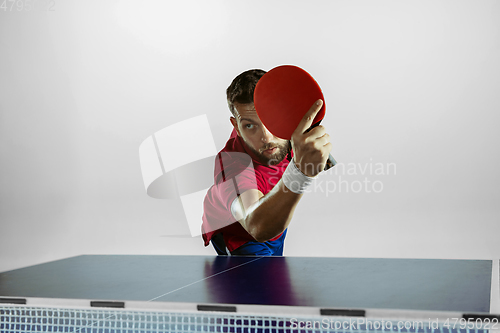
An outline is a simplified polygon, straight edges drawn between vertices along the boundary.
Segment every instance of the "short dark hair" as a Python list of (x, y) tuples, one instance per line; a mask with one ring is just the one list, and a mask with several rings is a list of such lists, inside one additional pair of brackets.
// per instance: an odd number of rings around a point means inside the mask
[(253, 103), (253, 96), (255, 87), (260, 78), (266, 73), (264, 70), (258, 69), (252, 69), (244, 72), (238, 75), (232, 82), (226, 91), (228, 105), (231, 112), (234, 116), (236, 111), (234, 105), (235, 101), (237, 103), (246, 104)]

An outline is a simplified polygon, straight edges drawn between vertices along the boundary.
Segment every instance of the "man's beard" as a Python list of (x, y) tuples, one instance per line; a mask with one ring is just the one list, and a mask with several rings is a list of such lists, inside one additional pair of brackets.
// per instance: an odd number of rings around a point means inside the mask
[[(259, 162), (265, 165), (276, 165), (280, 163), (287, 156), (291, 150), (291, 144), (289, 140), (285, 142), (280, 144), (272, 142), (268, 143), (261, 148), (258, 151), (248, 145), (247, 146), (257, 157), (259, 160)], [(268, 157), (263, 154), (264, 151), (270, 149), (277, 147), (278, 151)]]

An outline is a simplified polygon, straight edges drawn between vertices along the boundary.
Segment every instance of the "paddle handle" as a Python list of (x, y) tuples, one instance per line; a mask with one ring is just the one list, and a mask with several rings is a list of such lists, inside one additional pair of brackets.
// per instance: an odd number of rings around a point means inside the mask
[(325, 171), (331, 168), (337, 164), (336, 160), (335, 160), (331, 154), (329, 154), (329, 156), (326, 162), (324, 170)]

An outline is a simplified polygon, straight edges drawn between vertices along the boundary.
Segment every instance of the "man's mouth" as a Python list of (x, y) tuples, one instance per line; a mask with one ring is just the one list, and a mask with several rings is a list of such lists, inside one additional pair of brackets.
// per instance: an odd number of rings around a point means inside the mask
[(263, 151), (263, 153), (268, 154), (274, 154), (278, 149), (277, 147), (274, 147), (267, 149)]

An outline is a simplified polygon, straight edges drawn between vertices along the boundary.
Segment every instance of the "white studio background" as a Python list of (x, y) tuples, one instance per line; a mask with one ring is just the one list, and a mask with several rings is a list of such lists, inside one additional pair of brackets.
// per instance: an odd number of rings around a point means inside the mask
[(229, 1), (49, 1), (50, 8), (27, 8), (29, 1), (18, 1), (0, 9), (0, 271), (83, 254), (214, 254), (212, 247), (204, 248), (201, 239), (186, 237), (185, 215), (178, 200), (156, 200), (146, 195), (140, 169), (138, 147), (145, 138), (165, 127), (195, 116), (207, 114), (217, 148), (221, 150), (231, 131), (224, 90), (238, 73), (251, 68), (269, 69), (282, 64), (296, 64), (313, 75), (324, 91), (328, 113), (323, 123), (332, 136), (333, 155), (342, 164), (322, 176), (313, 192), (305, 195), (291, 223), (284, 254), (292, 256), (383, 257), (420, 258), (500, 258), (499, 154), (500, 96), (500, 1)]

